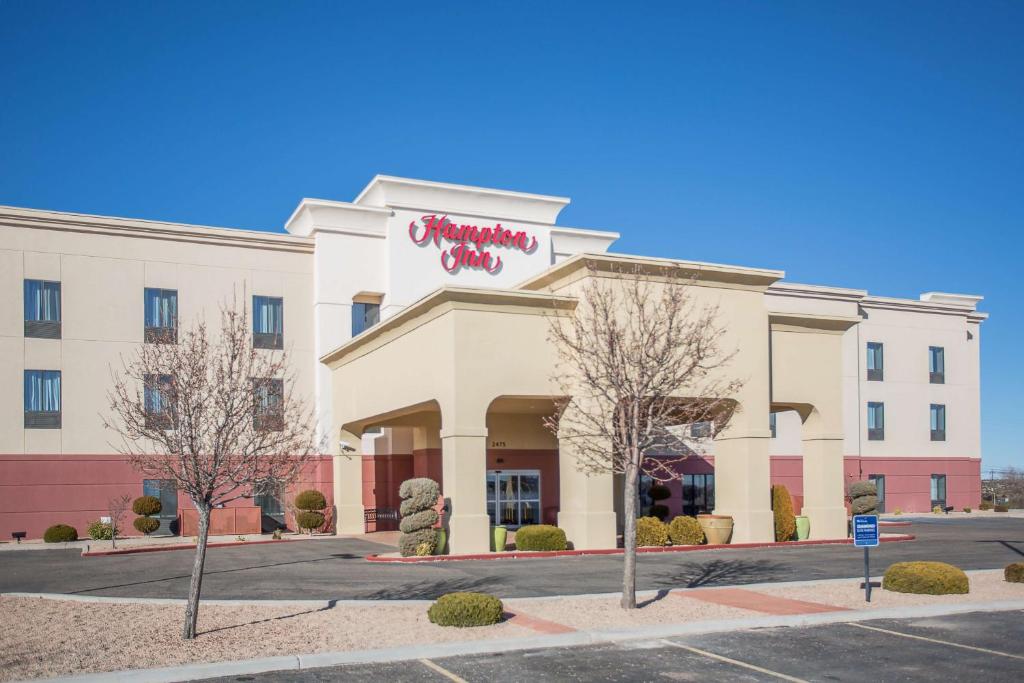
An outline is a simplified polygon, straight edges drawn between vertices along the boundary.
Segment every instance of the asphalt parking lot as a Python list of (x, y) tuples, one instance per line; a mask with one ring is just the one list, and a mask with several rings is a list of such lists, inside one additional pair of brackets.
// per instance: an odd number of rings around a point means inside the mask
[(212, 679), (217, 682), (302, 683), (334, 681), (455, 682), (622, 681), (913, 681), (1002, 682), (1024, 679), (1024, 610), (909, 619), (891, 619), (798, 628), (775, 628), (570, 648), (560, 648), (318, 669)]
[[(205, 599), (433, 599), (444, 593), (461, 590), (489, 591), (501, 598), (615, 592), (621, 589), (621, 555), (540, 559), (443, 562), (420, 564), (375, 564), (364, 561), (365, 554), (391, 550), (363, 539), (330, 539), (212, 549), (208, 554), (203, 589)], [(0, 552), (0, 592), (47, 592), (102, 596), (185, 598), (194, 554), (186, 550), (103, 557), (82, 557), (77, 549)], [(862, 553), (848, 545), (816, 546), (642, 554), (638, 561), (638, 588), (659, 589), (851, 577), (862, 573)], [(872, 569), (877, 576), (892, 562), (911, 560), (944, 560), (965, 569), (994, 569), (1024, 558), (1024, 518), (989, 518), (943, 517), (916, 519), (911, 526), (888, 529), (916, 535), (917, 541), (883, 544), (872, 552)]]

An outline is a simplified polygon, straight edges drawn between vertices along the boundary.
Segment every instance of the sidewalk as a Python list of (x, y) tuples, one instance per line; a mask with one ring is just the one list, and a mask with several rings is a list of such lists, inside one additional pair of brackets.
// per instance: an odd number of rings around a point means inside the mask
[[(328, 665), (357, 661), (390, 661), (419, 657), (567, 645), (752, 628), (770, 625), (793, 625), (912, 615), (1024, 608), (1024, 584), (1004, 583), (1000, 570), (970, 571), (971, 594), (951, 596), (907, 595), (875, 589), (872, 603), (866, 604), (857, 578), (833, 580), (682, 589), (638, 594), (639, 610), (625, 611), (618, 607), (619, 594), (505, 600), (506, 620), (494, 626), (467, 629), (441, 628), (426, 619), (427, 601), (207, 601), (200, 610), (200, 636), (196, 641), (182, 642), (177, 634), (183, 614), (183, 602), (75, 596), (0, 595), (0, 680), (162, 667), (188, 667), (161, 673), (151, 671), (124, 679), (154, 681)], [(61, 634), (61, 647), (54, 647), (54, 633)]]

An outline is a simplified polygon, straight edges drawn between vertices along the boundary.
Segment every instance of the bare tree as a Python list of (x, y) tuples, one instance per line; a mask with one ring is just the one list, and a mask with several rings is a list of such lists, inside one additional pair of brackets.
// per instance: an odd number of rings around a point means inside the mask
[(245, 307), (235, 301), (221, 307), (220, 329), (212, 336), (200, 320), (177, 340), (167, 336), (144, 344), (113, 373), (113, 387), (109, 394), (109, 415), (104, 417), (104, 426), (121, 436), (117, 447), (137, 470), (172, 482), (189, 497), (198, 512), (198, 537), (183, 630), (183, 639), (194, 639), (212, 509), (240, 498), (247, 498), (279, 489), (296, 478), (314, 452), (316, 442), (312, 413), (303, 397), (296, 395), (294, 377), (286, 352), (254, 348)]
[(121, 523), (127, 511), (131, 507), (132, 501), (132, 497), (128, 494), (124, 494), (118, 497), (109, 499), (107, 510), (110, 522), (112, 537), (112, 548), (116, 548), (116, 542), (117, 536), (121, 528)]
[(636, 530), (640, 474), (646, 474), (663, 482), (680, 476), (675, 465), (693, 452), (686, 442), (705, 427), (711, 436), (725, 429), (736, 407), (733, 398), (744, 383), (725, 372), (736, 351), (721, 348), (723, 329), (717, 324), (718, 306), (699, 304), (691, 291), (696, 285), (675, 266), (669, 265), (652, 271), (591, 272), (572, 317), (552, 316), (548, 336), (557, 349), (558, 361), (553, 379), (562, 393), (557, 412), (546, 422), (562, 443), (570, 445), (582, 472), (623, 474), (624, 526), (624, 564), (622, 608), (635, 608)]

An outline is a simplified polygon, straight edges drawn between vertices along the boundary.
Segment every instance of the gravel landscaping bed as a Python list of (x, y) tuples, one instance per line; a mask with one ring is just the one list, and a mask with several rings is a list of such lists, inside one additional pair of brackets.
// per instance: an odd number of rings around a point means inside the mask
[(740, 618), (764, 615), (757, 612), (693, 600), (681, 599), (675, 593), (656, 599), (638, 596), (638, 609), (627, 611), (620, 608), (618, 597), (600, 598), (517, 599), (505, 601), (507, 608), (513, 610), (522, 610), (530, 615), (580, 629), (607, 629), (659, 624), (680, 623), (704, 620)]

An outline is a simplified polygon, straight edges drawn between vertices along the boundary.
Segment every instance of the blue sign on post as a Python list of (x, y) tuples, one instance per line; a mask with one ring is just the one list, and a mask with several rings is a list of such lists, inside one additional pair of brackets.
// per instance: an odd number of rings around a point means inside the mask
[(855, 515), (853, 518), (853, 525), (854, 545), (857, 547), (875, 547), (879, 545), (879, 532), (878, 519), (877, 515)]

